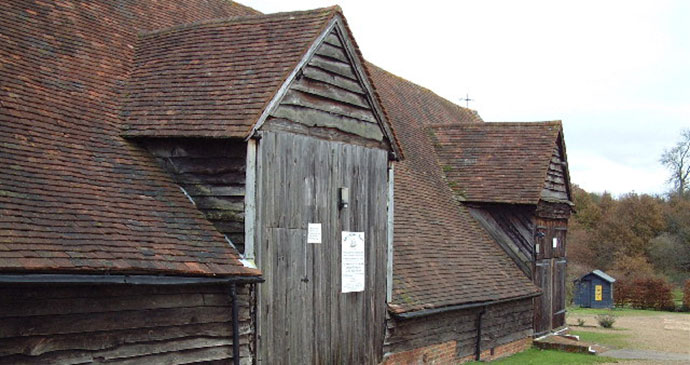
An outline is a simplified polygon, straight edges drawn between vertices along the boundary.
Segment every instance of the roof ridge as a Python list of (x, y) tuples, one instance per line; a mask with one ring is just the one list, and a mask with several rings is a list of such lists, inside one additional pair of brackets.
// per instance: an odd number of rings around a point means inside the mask
[(319, 8), (314, 9), (284, 12), (280, 12), (267, 14), (243, 15), (219, 18), (205, 20), (177, 25), (170, 27), (148, 31), (140, 32), (139, 35), (140, 38), (157, 36), (172, 32), (194, 28), (202, 26), (212, 25), (233, 24), (245, 21), (257, 20), (278, 19), (288, 16), (306, 15), (322, 13), (327, 14), (327, 13), (342, 14), (342, 10), (340, 6), (336, 5)]
[(499, 124), (508, 125), (537, 125), (542, 124), (547, 125), (551, 124), (556, 125), (562, 125), (562, 120), (558, 119), (556, 120), (534, 121), (488, 121), (484, 123), (491, 126)]
[(562, 127), (562, 120), (554, 120), (552, 121), (542, 121), (520, 122), (501, 122), (493, 121), (481, 123), (467, 124), (458, 124), (438, 123), (430, 124), (429, 127), (436, 129), (447, 128), (468, 129), (473, 128), (477, 129), (484, 128), (520, 126), (557, 126)]
[(255, 12), (258, 15), (263, 14), (262, 12), (249, 6), (242, 4), (236, 1), (230, 0), (228, 1), (234, 6), (240, 7), (246, 10)]

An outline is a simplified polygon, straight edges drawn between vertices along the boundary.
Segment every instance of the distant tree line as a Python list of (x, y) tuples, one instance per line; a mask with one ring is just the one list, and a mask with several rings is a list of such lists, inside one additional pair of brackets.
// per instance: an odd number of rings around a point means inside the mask
[(568, 255), (572, 263), (583, 266), (584, 270), (596, 268), (628, 276), (647, 274), (663, 275), (679, 285), (690, 276), (690, 199), (675, 195), (666, 198), (644, 194), (629, 193), (615, 199), (608, 193), (599, 194), (587, 192), (574, 185), (573, 197), (577, 212), (571, 221), (568, 235), (569, 245)]
[[(665, 151), (660, 161), (672, 173), (669, 181), (673, 187), (665, 196), (654, 196), (646, 194), (629, 193), (616, 198), (607, 193), (600, 194), (587, 192), (575, 185), (572, 189), (576, 212), (569, 224), (568, 242), (569, 275), (572, 279), (593, 269), (604, 270), (620, 281), (620, 287), (632, 286), (631, 282), (646, 283), (668, 283), (681, 289), (690, 276), (690, 185), (688, 180), (690, 173), (690, 130), (682, 131), (682, 140), (674, 147)], [(634, 296), (640, 293), (626, 293), (622, 296)], [(643, 289), (631, 287), (631, 291), (639, 291)]]

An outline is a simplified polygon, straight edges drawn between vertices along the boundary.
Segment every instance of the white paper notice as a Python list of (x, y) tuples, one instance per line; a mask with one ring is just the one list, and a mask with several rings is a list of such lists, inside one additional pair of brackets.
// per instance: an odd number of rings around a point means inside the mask
[(342, 238), (342, 293), (357, 292), (364, 291), (365, 285), (365, 245), (364, 232), (352, 232), (342, 231)]
[(322, 238), (321, 223), (309, 223), (308, 226), (307, 239), (307, 243), (322, 243)]
[(557, 248), (558, 246), (558, 238), (554, 237), (552, 240), (552, 246), (553, 248)]

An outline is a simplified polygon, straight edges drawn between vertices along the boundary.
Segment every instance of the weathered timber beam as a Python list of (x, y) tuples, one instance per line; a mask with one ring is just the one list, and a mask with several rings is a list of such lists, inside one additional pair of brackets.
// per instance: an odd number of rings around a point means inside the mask
[(190, 285), (207, 284), (238, 283), (257, 283), (265, 281), (261, 276), (237, 276), (217, 278), (209, 277), (192, 277), (157, 275), (124, 275), (92, 274), (2, 274), (0, 277), (0, 283), (11, 284), (32, 284), (55, 283), (86, 284), (119, 284), (142, 285)]

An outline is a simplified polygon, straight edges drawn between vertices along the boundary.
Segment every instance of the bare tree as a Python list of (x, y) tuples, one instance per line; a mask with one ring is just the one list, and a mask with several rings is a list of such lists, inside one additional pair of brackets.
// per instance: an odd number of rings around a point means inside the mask
[(683, 197), (687, 190), (690, 183), (690, 129), (686, 129), (681, 132), (681, 140), (672, 148), (665, 150), (661, 157), (660, 162), (670, 170), (671, 174), (668, 181), (673, 184), (673, 186), (679, 197)]

